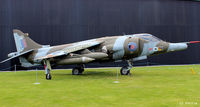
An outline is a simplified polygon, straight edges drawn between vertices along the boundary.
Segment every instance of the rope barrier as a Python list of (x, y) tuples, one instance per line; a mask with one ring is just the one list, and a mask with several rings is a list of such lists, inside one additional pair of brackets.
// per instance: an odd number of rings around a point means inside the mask
[(7, 68), (0, 69), (0, 71), (2, 71), (10, 69), (14, 67), (15, 67), (15, 65)]
[[(17, 69), (17, 67), (24, 67), (20, 65), (13, 65), (13, 66), (1, 69), (0, 70), (0, 71), (4, 71), (9, 70), (13, 68), (14, 68), (15, 72)], [(44, 68), (44, 67), (40, 65), (38, 66), (34, 66), (34, 68)], [(31, 68), (30, 66), (29, 68)]]
[[(152, 62), (142, 62), (140, 63), (135, 63), (134, 66), (143, 66), (148, 65), (146, 66), (155, 65), (170, 65), (168, 64), (164, 64)], [(0, 70), (1, 71), (9, 70), (13, 68), (16, 70), (17, 70), (17, 67), (24, 67), (20, 65), (13, 65), (13, 66), (1, 69)], [(42, 68), (43, 70), (44, 66), (40, 65), (37, 65), (39, 66), (29, 67), (29, 69), (34, 68)], [(88, 64), (91, 66), (95, 66), (96, 64)], [(59, 68), (64, 68), (60, 66), (55, 67), (58, 69)], [(120, 63), (122, 64), (118, 64), (119, 67), (119, 65), (123, 65), (126, 63)], [(97, 64), (97, 65), (101, 65), (102, 64)], [(117, 65), (115, 64), (110, 64), (113, 65)]]

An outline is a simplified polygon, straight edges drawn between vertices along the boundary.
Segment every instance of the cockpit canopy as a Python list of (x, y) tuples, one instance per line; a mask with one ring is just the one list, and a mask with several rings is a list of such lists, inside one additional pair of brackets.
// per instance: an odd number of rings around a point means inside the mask
[(136, 34), (132, 35), (132, 37), (136, 37), (149, 41), (158, 42), (156, 41), (160, 41), (162, 40), (150, 34), (143, 33), (145, 34)]

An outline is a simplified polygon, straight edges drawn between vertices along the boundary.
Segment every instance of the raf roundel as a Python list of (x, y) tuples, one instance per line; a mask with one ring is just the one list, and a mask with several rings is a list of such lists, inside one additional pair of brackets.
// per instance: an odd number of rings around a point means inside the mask
[(133, 42), (130, 42), (128, 45), (128, 50), (132, 52), (136, 50), (137, 48), (137, 44)]

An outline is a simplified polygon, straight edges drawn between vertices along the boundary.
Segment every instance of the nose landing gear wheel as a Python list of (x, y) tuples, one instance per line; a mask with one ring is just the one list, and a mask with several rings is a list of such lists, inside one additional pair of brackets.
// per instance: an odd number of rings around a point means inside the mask
[(130, 73), (130, 71), (127, 66), (123, 66), (125, 67), (122, 67), (120, 71), (121, 75), (129, 75)]

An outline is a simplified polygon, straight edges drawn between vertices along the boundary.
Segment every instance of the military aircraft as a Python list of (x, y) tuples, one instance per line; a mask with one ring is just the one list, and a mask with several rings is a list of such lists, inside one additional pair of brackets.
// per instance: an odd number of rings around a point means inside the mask
[(119, 36), (111, 36), (94, 39), (73, 43), (55, 46), (41, 45), (37, 43), (30, 39), (28, 33), (23, 33), (22, 31), (14, 29), (13, 32), (14, 37), (17, 50), (17, 52), (13, 52), (8, 54), (8, 58), (0, 63), (3, 63), (14, 58), (19, 58), (20, 62), (23, 67), (30, 67), (39, 65), (43, 65), (45, 67), (46, 75), (46, 79), (49, 80), (52, 78), (50, 73), (51, 69), (51, 65), (67, 65), (74, 64), (78, 65), (72, 70), (72, 75), (79, 75), (83, 73), (84, 69), (84, 64), (95, 62), (115, 61), (119, 61), (126, 60), (129, 64), (126, 66), (122, 67), (120, 71), (121, 75), (128, 75), (130, 72), (130, 70), (133, 66), (133, 62), (135, 61), (147, 59), (147, 57), (154, 55), (159, 54), (176, 51), (184, 50), (188, 48), (188, 44), (193, 43), (199, 43), (200, 41), (196, 41), (177, 43), (172, 43), (166, 42), (150, 34), (145, 33), (141, 34), (135, 34)]

